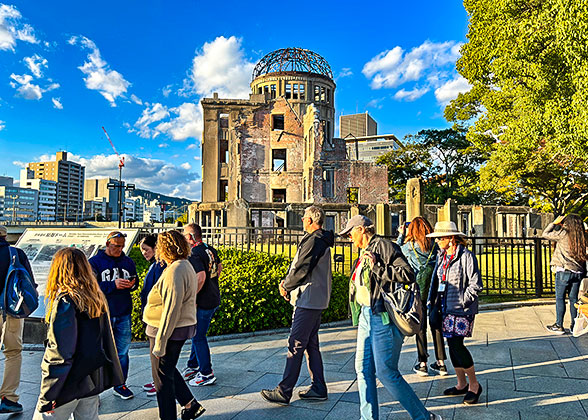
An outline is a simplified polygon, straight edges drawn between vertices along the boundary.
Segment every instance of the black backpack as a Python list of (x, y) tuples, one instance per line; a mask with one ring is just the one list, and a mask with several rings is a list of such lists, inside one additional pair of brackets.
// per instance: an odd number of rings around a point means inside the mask
[(20, 262), (17, 249), (13, 247), (9, 247), (10, 259), (10, 264), (5, 281), (5, 286), (3, 291), (0, 295), (0, 307), (4, 321), (7, 315), (16, 318), (26, 318), (37, 309), (39, 296), (34, 283), (29, 272)]

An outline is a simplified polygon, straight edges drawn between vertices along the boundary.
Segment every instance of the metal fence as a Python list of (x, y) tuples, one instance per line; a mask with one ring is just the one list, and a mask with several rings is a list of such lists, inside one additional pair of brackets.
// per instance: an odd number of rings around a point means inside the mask
[[(549, 266), (553, 249), (553, 244), (539, 237), (468, 237), (468, 248), (476, 255), (484, 286), (483, 294), (490, 296), (517, 297), (540, 297), (554, 294), (554, 276)], [(215, 247), (229, 247), (247, 251), (254, 251), (275, 254), (281, 254), (293, 258), (297, 250), (297, 245), (304, 235), (303, 231), (284, 228), (263, 227), (249, 228), (215, 228), (203, 227), (203, 241)], [(334, 271), (349, 274), (358, 255), (358, 251), (349, 240), (337, 238), (332, 251)], [(140, 236), (168, 229), (158, 228), (148, 231), (142, 231)], [(395, 236), (388, 239), (395, 240)]]

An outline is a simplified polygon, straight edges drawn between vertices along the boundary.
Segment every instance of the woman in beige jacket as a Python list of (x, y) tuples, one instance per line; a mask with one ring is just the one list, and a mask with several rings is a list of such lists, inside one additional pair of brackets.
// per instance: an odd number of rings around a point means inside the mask
[(183, 406), (181, 420), (197, 419), (206, 411), (195, 399), (176, 367), (184, 342), (194, 336), (196, 329), (196, 313), (197, 279), (195, 271), (187, 259), (190, 253), (189, 245), (183, 235), (175, 230), (159, 234), (156, 249), (156, 260), (165, 262), (167, 266), (149, 294), (143, 316), (143, 320), (147, 325), (146, 333), (150, 343), (152, 374), (157, 394), (160, 420), (177, 420), (176, 400)]

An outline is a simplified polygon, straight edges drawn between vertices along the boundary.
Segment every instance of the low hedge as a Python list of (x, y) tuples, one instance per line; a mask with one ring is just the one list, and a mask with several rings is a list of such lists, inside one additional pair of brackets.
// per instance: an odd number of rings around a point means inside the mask
[[(280, 255), (272, 255), (256, 252), (247, 252), (229, 248), (220, 248), (218, 252), (223, 265), (223, 271), (219, 280), (221, 295), (221, 304), (211, 323), (208, 335), (216, 335), (273, 329), (289, 326), (292, 314), (292, 306), (279, 295), (278, 283), (285, 277), (291, 262), (290, 258)], [(334, 272), (333, 276), (332, 293), (329, 307), (323, 312), (322, 318), (323, 322), (329, 322), (346, 319), (348, 315), (348, 279), (344, 274)], [(134, 340), (145, 340), (144, 325), (141, 320), (141, 308), (138, 290), (133, 295), (132, 327)], [(143, 286), (143, 280), (147, 272), (148, 266), (137, 247), (134, 247), (129, 256), (136, 262), (139, 276), (139, 291)]]

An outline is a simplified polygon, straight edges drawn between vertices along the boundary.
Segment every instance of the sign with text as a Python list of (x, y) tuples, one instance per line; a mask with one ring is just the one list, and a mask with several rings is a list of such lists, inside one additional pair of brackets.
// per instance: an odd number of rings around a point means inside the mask
[[(83, 251), (89, 259), (106, 246), (106, 236), (114, 229), (62, 229), (28, 228), (19, 239), (16, 246), (24, 251), (28, 258), (32, 268), (40, 297), (39, 308), (30, 316), (35, 317), (43, 317), (45, 313), (44, 294), (49, 271), (54, 254), (63, 247), (76, 247)], [(138, 233), (138, 229), (119, 229), (127, 235), (123, 251), (128, 254), (136, 240)]]

